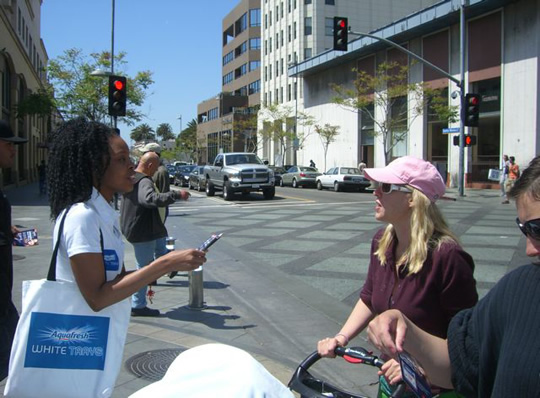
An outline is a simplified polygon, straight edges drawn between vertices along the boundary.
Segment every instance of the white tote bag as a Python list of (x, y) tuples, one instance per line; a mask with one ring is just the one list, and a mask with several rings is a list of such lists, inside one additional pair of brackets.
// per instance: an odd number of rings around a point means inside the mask
[[(94, 312), (85, 301), (76, 283), (72, 282), (56, 281), (56, 257), (60, 240), (58, 239), (51, 261), (48, 278), (43, 280), (23, 281), (22, 313), (18, 324), (10, 357), (9, 374), (4, 393), (6, 397), (53, 397), (58, 398), (109, 397), (112, 393), (121, 366), (125, 341), (130, 318), (130, 301), (126, 299), (99, 312)], [(63, 229), (64, 215), (59, 230), (59, 238)]]

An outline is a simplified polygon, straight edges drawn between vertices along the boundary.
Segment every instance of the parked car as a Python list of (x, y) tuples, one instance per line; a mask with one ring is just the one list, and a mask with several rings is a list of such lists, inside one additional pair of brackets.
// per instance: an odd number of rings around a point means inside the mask
[(177, 170), (176, 166), (172, 165), (167, 165), (166, 167), (168, 171), (169, 175), (170, 184), (174, 184), (175, 176)]
[(189, 178), (188, 185), (189, 189), (195, 189), (200, 192), (201, 191), (205, 190), (206, 184), (206, 180), (204, 172), (204, 166), (196, 166), (192, 171), (189, 176)]
[(280, 186), (285, 186), (289, 185), (295, 188), (302, 186), (309, 186), (316, 187), (316, 178), (321, 174), (316, 168), (304, 166), (293, 166), (288, 169), (286, 173), (282, 174), (281, 177)]
[(190, 173), (198, 166), (196, 165), (184, 165), (180, 166), (177, 166), (177, 171), (175, 175), (174, 185), (180, 186), (183, 187), (187, 187), (189, 184)]
[(275, 185), (280, 185), (281, 177), (282, 174), (286, 173), (286, 169), (283, 167), (279, 166), (275, 166), (269, 165), (271, 166), (267, 166), (274, 171)]
[(338, 192), (345, 189), (352, 189), (360, 191), (363, 191), (372, 184), (367, 178), (363, 176), (357, 168), (353, 167), (344, 167), (339, 166), (328, 169), (329, 170), (316, 178), (317, 189), (321, 190), (324, 188), (331, 188)]

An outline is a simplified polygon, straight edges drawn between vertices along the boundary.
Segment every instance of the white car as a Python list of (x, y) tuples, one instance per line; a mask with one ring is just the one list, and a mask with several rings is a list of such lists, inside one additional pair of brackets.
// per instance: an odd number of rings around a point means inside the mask
[(316, 178), (316, 183), (317, 189), (321, 190), (324, 188), (331, 188), (338, 192), (345, 189), (352, 189), (360, 191), (363, 191), (372, 184), (369, 179), (363, 176), (357, 168), (353, 167), (344, 167), (338, 166), (329, 169), (329, 170)]

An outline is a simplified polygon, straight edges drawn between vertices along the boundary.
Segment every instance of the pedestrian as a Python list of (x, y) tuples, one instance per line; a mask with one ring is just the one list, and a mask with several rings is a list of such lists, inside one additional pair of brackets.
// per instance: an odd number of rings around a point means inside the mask
[[(11, 205), (0, 188), (0, 381), (4, 380), (8, 374), (8, 368), (11, 349), (16, 328), (19, 317), (18, 312), (12, 300), (13, 272), (13, 266), (12, 245), (14, 233), (20, 232), (11, 224)], [(16, 153), (15, 145), (26, 143), (27, 139), (15, 136), (10, 126), (7, 122), (0, 120), (0, 168), (5, 169), (13, 167)]]
[(358, 165), (358, 167), (360, 174), (363, 174), (364, 173), (364, 169), (368, 166), (366, 164), (362, 159)]
[[(478, 300), (475, 280), (473, 276), (474, 264), (472, 257), (462, 249), (435, 202), (445, 194), (445, 185), (438, 171), (430, 162), (404, 155), (382, 168), (365, 168), (364, 175), (376, 184), (375, 195), (375, 219), (389, 224), (376, 233), (372, 241), (368, 273), (358, 301), (346, 322), (336, 335), (319, 341), (317, 350), (322, 357), (334, 357), (335, 346), (345, 346), (366, 327), (375, 316), (391, 308), (398, 308), (424, 328), (437, 336), (446, 337), (447, 326), (451, 319), (459, 310), (473, 306)], [(395, 360), (388, 358), (380, 373), (379, 396), (384, 397), (392, 393), (394, 383), (400, 374), (400, 366)], [(446, 392), (432, 385), (434, 393)]]
[(46, 194), (46, 169), (47, 171), (45, 160), (42, 160), (39, 166), (38, 167), (39, 187), (39, 192), (40, 196)]
[(368, 329), (369, 339), (380, 349), (390, 355), (406, 351), (418, 360), (430, 380), (440, 385), (452, 388), (467, 397), (488, 397), (495, 398), (518, 397), (538, 397), (540, 390), (539, 372), (540, 368), (540, 341), (538, 337), (540, 322), (538, 307), (540, 300), (540, 155), (532, 160), (519, 179), (507, 193), (516, 203), (518, 217), (516, 221), (526, 240), (526, 255), (532, 258), (532, 263), (518, 268), (504, 276), (475, 307), (459, 312), (450, 323), (446, 339), (435, 336), (398, 310), (384, 312), (370, 323)]
[(505, 182), (506, 182), (508, 176), (509, 166), (510, 165), (508, 155), (504, 154), (503, 157), (501, 164), (500, 173), (500, 179), (499, 177), (500, 184), (501, 196), (504, 197), (506, 196), (505, 186)]
[(310, 160), (310, 167), (315, 168), (316, 168), (316, 165), (314, 161), (312, 160)]
[[(505, 182), (505, 193), (509, 192), (514, 185), (516, 181), (520, 176), (520, 171), (519, 167), (515, 162), (515, 156), (509, 156), (508, 174), (507, 178)], [(509, 204), (509, 198), (507, 194), (505, 196), (505, 200), (503, 200), (502, 204)]]
[[(165, 244), (161, 245), (161, 241), (165, 242), (167, 231), (159, 212), (159, 208), (172, 204), (177, 199), (187, 200), (190, 196), (188, 191), (172, 191), (164, 193), (157, 192), (152, 177), (158, 168), (160, 163), (159, 158), (155, 152), (147, 152), (141, 158), (135, 171), (134, 188), (129, 192), (124, 193), (121, 209), (121, 231), (134, 248), (137, 269), (141, 270), (164, 254), (155, 251), (162, 245), (165, 249)], [(147, 308), (147, 286), (142, 286), (132, 296), (132, 316), (151, 316), (155, 317), (160, 315), (159, 310)]]

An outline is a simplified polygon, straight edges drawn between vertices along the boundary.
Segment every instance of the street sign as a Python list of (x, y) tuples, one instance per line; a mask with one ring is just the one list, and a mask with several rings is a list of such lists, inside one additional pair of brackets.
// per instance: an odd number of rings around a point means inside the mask
[(445, 134), (449, 134), (458, 133), (460, 132), (460, 128), (458, 127), (453, 127), (451, 128), (443, 128), (442, 133)]

